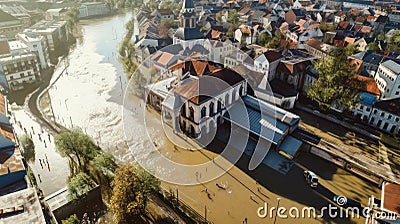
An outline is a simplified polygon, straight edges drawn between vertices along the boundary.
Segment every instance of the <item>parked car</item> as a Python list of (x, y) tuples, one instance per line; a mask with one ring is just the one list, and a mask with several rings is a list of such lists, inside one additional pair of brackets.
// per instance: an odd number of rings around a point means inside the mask
[(361, 203), (352, 199), (348, 198), (344, 196), (340, 196), (336, 195), (333, 197), (333, 201), (338, 205), (345, 208), (352, 207), (362, 208), (362, 207)]
[(316, 174), (311, 171), (307, 170), (303, 172), (303, 173), (308, 185), (313, 188), (316, 188), (318, 185), (318, 178)]

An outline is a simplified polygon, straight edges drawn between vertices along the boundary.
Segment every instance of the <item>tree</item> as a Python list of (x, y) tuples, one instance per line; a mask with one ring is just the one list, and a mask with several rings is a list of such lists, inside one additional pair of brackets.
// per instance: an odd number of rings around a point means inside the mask
[(343, 49), (337, 49), (331, 50), (330, 56), (319, 60), (315, 64), (315, 68), (319, 74), (319, 78), (314, 83), (309, 86), (307, 94), (309, 98), (310, 98), (318, 103), (320, 108), (325, 111), (332, 107), (345, 109), (349, 109), (356, 105), (359, 99), (359, 95), (365, 85), (365, 83), (355, 78), (355, 73), (354, 69), (348, 60)]
[(159, 190), (160, 185), (160, 181), (143, 169), (139, 167), (135, 167), (131, 165), (121, 165), (116, 171), (114, 179), (111, 185), (113, 189), (110, 206), (110, 209), (114, 215), (114, 221), (117, 223), (128, 223), (132, 218), (139, 217), (144, 214), (147, 203), (150, 196)]
[(258, 37), (257, 40), (257, 44), (261, 46), (265, 46), (265, 45), (268, 41), (272, 39), (269, 35), (268, 33), (264, 32), (265, 33), (261, 33)]
[(391, 52), (396, 52), (400, 51), (400, 30), (395, 30), (392, 35), (387, 38), (387, 46), (385, 50)]
[(284, 39), (284, 36), (278, 28), (274, 33), (274, 37), (268, 41), (265, 45), (265, 47), (270, 48), (278, 48), (280, 45), (281, 40)]
[(62, 220), (62, 224), (79, 224), (81, 223), (76, 214), (74, 214), (72, 215), (66, 219), (64, 220)]
[[(91, 159), (92, 160), (100, 151), (100, 148), (94, 144), (93, 140), (88, 136), (83, 133), (79, 130), (75, 129), (76, 130), (71, 130), (63, 131), (58, 135), (56, 136), (55, 140), (55, 144), (57, 149), (61, 155), (69, 158), (71, 169), (72, 174), (76, 173), (78, 169), (85, 172), (88, 170), (87, 165)], [(78, 167), (74, 167), (75, 163)]]
[(239, 21), (240, 15), (236, 10), (233, 9), (228, 11), (228, 15), (227, 22), (234, 26), (235, 27), (237, 27), (239, 25)]
[(69, 180), (68, 185), (68, 195), (72, 200), (78, 199), (83, 196), (85, 195), (96, 186), (95, 182), (93, 180), (88, 174), (81, 172), (80, 172)]
[(101, 173), (105, 176), (109, 178), (112, 178), (117, 167), (117, 165), (115, 161), (115, 158), (109, 153), (107, 153), (103, 152), (105, 153), (100, 153), (95, 156), (92, 162), (93, 166), (93, 168), (97, 171)]
[(376, 53), (379, 53), (380, 51), (380, 47), (379, 49), (378, 43), (374, 42), (370, 42), (372, 43), (367, 44), (366, 48), (367, 50), (371, 50)]
[(347, 45), (344, 49), (345, 51), (345, 53), (348, 57), (349, 56), (354, 55), (357, 51), (356, 45), (352, 44)]
[(67, 31), (68, 35), (70, 38), (74, 38), (78, 33), (78, 28), (77, 28), (79, 20), (78, 15), (79, 17), (79, 9), (76, 7), (70, 7), (65, 14), (66, 26)]
[(157, 7), (159, 6), (157, 2), (155, 1), (157, 0), (149, 0), (146, 5), (147, 5), (147, 7), (153, 11), (159, 8)]
[(22, 154), (24, 158), (25, 158), (27, 162), (31, 162), (35, 161), (35, 147), (33, 142), (31, 138), (26, 135), (22, 135), (19, 141), (21, 146), (22, 146)]

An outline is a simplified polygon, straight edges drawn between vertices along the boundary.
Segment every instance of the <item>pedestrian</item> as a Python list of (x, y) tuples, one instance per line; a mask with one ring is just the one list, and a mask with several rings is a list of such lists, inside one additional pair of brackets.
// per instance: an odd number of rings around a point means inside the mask
[(246, 216), (244, 220), (245, 222), (247, 224), (247, 218)]
[(43, 169), (43, 165), (41, 159), (39, 159), (40, 164), (42, 169)]
[(42, 182), (40, 174), (38, 174), (38, 178), (41, 184), (41, 182)]

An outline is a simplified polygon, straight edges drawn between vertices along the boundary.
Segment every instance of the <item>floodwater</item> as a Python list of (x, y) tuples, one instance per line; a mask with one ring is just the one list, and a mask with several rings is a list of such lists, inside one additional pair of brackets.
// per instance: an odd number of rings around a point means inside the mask
[[(89, 135), (107, 151), (117, 151), (121, 148), (126, 148), (121, 125), (121, 109), (123, 93), (127, 80), (121, 65), (118, 61), (118, 46), (126, 33), (125, 24), (131, 17), (131, 12), (110, 17), (85, 21), (81, 21), (84, 38), (70, 53), (67, 60), (62, 61), (55, 70), (51, 83), (53, 84), (49, 91), (52, 109), (58, 122), (68, 128), (80, 128)], [(35, 157), (28, 162), (35, 174), (38, 184), (45, 196), (49, 195), (66, 186), (66, 180), (69, 174), (68, 159), (62, 158), (55, 148), (53, 136), (39, 124), (29, 111), (26, 105), (21, 107), (14, 104), (11, 108), (15, 118), (15, 131), (19, 137), (26, 133), (31, 136), (35, 146)], [(121, 160), (125, 155), (130, 153), (120, 153)], [(43, 108), (46, 112), (50, 108)], [(66, 66), (66, 72), (62, 72)]]
[[(84, 37), (83, 42), (74, 49), (70, 54), (67, 61), (61, 64), (58, 70), (62, 70), (67, 67), (66, 72), (64, 72), (58, 80), (55, 75), (53, 78), (54, 85), (50, 88), (49, 92), (52, 108), (57, 122), (68, 128), (79, 128), (90, 136), (106, 151), (112, 152), (120, 160), (124, 160), (131, 155), (123, 148), (127, 148), (125, 143), (122, 125), (122, 114), (121, 110), (122, 106), (123, 92), (127, 83), (127, 78), (123, 71), (122, 65), (118, 62), (118, 47), (126, 32), (125, 28), (125, 24), (131, 17), (131, 13), (122, 15), (118, 15), (111, 17), (82, 22), (83, 33)], [(120, 150), (125, 152), (118, 153)]]

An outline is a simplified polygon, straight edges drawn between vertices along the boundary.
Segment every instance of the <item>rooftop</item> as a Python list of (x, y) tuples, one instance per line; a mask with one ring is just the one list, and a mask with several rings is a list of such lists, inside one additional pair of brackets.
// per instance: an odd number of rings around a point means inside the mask
[(383, 100), (379, 101), (375, 104), (375, 108), (376, 108), (389, 112), (398, 116), (400, 116), (400, 98), (394, 98), (396, 99)]
[(34, 189), (35, 188), (29, 188), (22, 190), (2, 196), (0, 198), (0, 206), (1, 204), (0, 215), (1, 221), (5, 223), (46, 223), (44, 217), (39, 199)]
[(392, 60), (388, 60), (384, 62), (383, 61), (382, 65), (389, 69), (394, 73), (396, 74), (400, 74), (400, 65), (399, 63)]

